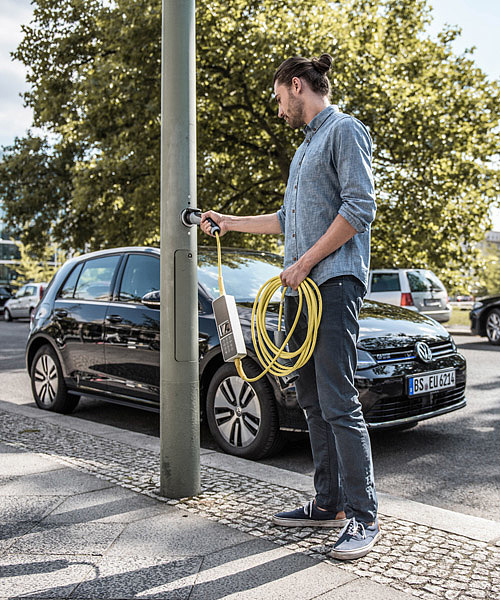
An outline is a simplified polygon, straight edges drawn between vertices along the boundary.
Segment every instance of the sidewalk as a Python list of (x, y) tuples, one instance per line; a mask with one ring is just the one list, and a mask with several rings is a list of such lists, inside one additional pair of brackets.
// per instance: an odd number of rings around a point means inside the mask
[(380, 494), (380, 518), (384, 535), (373, 551), (362, 559), (346, 563), (329, 559), (327, 554), (337, 535), (330, 530), (283, 528), (271, 524), (269, 516), (280, 509), (300, 505), (311, 497), (313, 478), (215, 452), (202, 450), (202, 493), (194, 498), (171, 500), (158, 498), (159, 439), (71, 417), (41, 411), (33, 406), (0, 402), (0, 600), (19, 597), (117, 599), (140, 598), (206, 600), (223, 598), (355, 600), (400, 600), (412, 598), (500, 598), (500, 523)]

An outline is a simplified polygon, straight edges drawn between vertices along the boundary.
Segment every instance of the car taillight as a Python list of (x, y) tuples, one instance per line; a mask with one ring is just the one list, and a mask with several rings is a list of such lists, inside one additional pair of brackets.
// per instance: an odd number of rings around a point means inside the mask
[(39, 294), (39, 300), (41, 300), (43, 296), (44, 291), (43, 287), (40, 287)]
[(414, 306), (413, 298), (412, 297), (411, 293), (402, 293), (401, 296), (401, 304), (399, 304), (403, 307), (408, 306)]

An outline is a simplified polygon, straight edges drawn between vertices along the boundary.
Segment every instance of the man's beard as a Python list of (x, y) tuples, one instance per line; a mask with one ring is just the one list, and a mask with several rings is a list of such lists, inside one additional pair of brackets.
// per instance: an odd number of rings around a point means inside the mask
[(287, 122), (291, 128), (301, 128), (305, 123), (303, 115), (303, 102), (297, 98), (289, 97), (289, 104), (287, 114)]

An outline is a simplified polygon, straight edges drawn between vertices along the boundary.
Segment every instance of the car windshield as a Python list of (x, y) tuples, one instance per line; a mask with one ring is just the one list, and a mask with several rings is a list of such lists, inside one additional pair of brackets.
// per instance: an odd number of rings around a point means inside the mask
[(428, 291), (437, 292), (445, 291), (444, 286), (433, 272), (429, 270), (420, 270), (418, 271), (408, 271), (407, 274), (411, 292), (424, 292)]
[[(226, 294), (233, 295), (238, 302), (253, 302), (259, 290), (264, 283), (273, 277), (279, 275), (282, 270), (282, 257), (261, 253), (250, 254), (246, 253), (238, 254), (233, 251), (229, 252), (222, 250), (222, 272)], [(200, 253), (198, 259), (198, 281), (211, 298), (219, 297), (218, 272), (217, 257), (216, 253)], [(272, 301), (280, 302), (280, 291), (273, 296)]]

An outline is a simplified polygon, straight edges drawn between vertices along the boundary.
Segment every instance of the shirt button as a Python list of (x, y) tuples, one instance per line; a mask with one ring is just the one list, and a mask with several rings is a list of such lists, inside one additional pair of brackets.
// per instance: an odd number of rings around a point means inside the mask
[(295, 209), (292, 209), (292, 213), (295, 213)]
[(295, 238), (295, 233), (294, 234), (293, 232), (292, 237)]
[(316, 128), (313, 128), (313, 132), (316, 132)]
[(294, 187), (295, 191), (297, 189), (297, 185), (295, 185)]
[(297, 259), (297, 257), (294, 257), (293, 260), (296, 261)]

